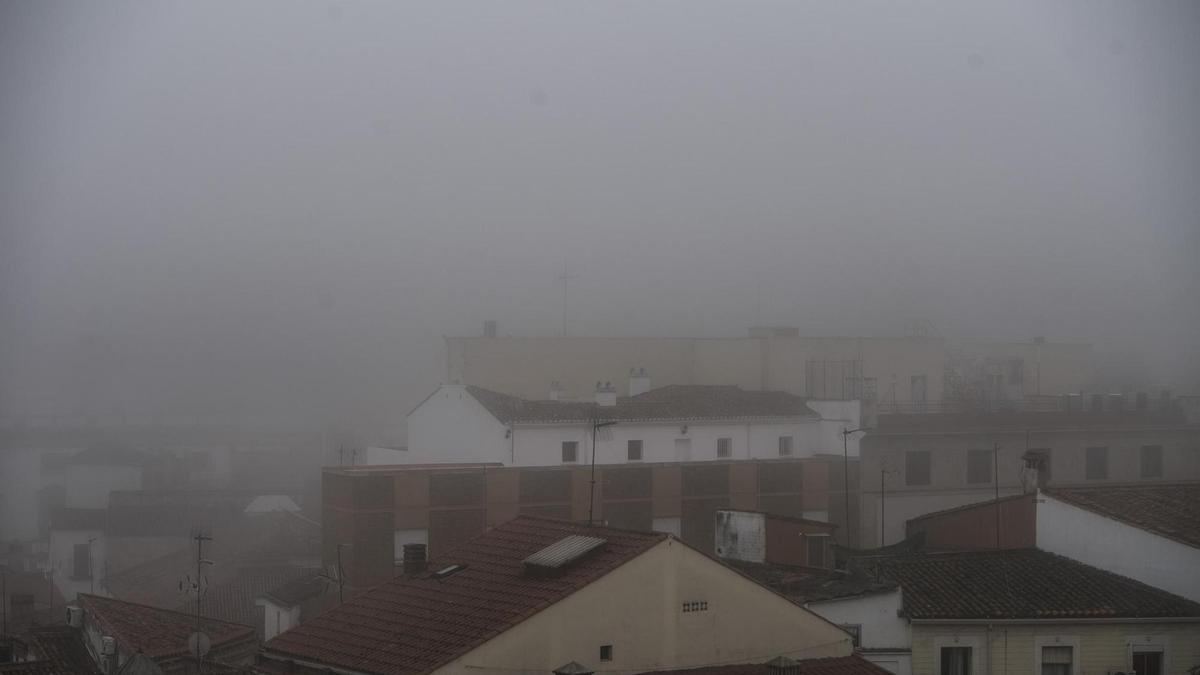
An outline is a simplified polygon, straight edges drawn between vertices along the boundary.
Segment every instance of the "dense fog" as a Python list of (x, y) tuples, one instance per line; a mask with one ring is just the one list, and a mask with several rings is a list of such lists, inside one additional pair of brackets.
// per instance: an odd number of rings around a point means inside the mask
[(741, 336), (752, 324), (788, 324), (810, 335), (902, 335), (909, 319), (924, 319), (946, 338), (1094, 342), (1103, 385), (1197, 391), (1200, 384), (1200, 120), (1200, 5), (1192, 3), (730, 3), (726, 2), (480, 3), (280, 2), (148, 3), (6, 2), (0, 10), (0, 414), (133, 411), (220, 414), (285, 414), (374, 425), (396, 423), (444, 373), (442, 335), (478, 334), (485, 319), (496, 319), (505, 335), (588, 335)]

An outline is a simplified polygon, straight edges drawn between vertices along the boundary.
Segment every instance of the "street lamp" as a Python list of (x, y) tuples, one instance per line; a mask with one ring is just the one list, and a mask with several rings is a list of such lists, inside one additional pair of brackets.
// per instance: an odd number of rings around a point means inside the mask
[(849, 548), (851, 539), (850, 532), (851, 518), (850, 511), (849, 488), (848, 447), (848, 443), (847, 439), (850, 434), (867, 430), (864, 428), (857, 428), (853, 429), (843, 429), (842, 433), (843, 439), (844, 463), (844, 497), (846, 525), (846, 544)]
[(593, 420), (592, 425), (592, 437), (591, 458), (590, 479), (589, 502), (589, 511), (588, 522), (589, 526), (593, 525), (594, 494), (595, 480), (595, 466), (597, 429), (615, 425), (617, 421), (605, 421)]

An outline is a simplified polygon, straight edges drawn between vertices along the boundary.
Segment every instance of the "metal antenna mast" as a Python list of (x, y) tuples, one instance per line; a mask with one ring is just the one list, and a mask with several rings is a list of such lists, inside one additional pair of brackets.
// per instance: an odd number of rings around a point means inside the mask
[(569, 272), (566, 263), (564, 263), (562, 273), (555, 278), (562, 283), (562, 319), (561, 336), (566, 338), (567, 332), (567, 299), (569, 282), (578, 279), (578, 275)]
[(189, 578), (185, 590), (183, 581), (180, 582), (180, 589), (190, 593), (195, 593), (195, 633), (189, 638), (188, 651), (194, 651), (198, 673), (202, 667), (202, 658), (210, 646), (202, 632), (202, 599), (207, 589), (207, 583), (203, 574), (204, 565), (212, 565), (213, 561), (203, 558), (203, 546), (205, 542), (212, 541), (212, 537), (206, 535), (198, 527), (194, 538), (197, 543), (196, 576), (195, 581)]

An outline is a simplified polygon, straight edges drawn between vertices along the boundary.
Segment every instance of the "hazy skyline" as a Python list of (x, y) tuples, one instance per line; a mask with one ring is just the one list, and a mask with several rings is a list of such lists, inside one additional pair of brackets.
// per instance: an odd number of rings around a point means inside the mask
[(51, 2), (0, 5), (0, 411), (144, 409), (246, 411), (311, 410), (331, 415), (402, 416), (443, 373), (441, 334), (478, 334), (484, 319), (499, 319), (502, 334), (556, 334), (560, 327), (562, 267), (571, 270), (569, 326), (574, 334), (729, 336), (756, 322), (797, 325), (807, 334), (901, 334), (906, 318), (925, 317), (946, 337), (1094, 341), (1106, 368), (1142, 373), (1144, 381), (1200, 394), (1200, 6), (1193, 3), (647, 3)]

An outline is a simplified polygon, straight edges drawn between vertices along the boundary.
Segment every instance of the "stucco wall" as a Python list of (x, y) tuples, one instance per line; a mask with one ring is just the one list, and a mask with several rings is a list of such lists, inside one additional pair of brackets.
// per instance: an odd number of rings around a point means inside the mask
[(443, 385), (408, 415), (407, 419), (408, 449), (404, 456), (405, 463), (476, 462), (508, 462), (510, 455), (510, 440), (506, 438), (506, 428), (460, 385)]
[[(941, 626), (917, 624), (913, 626), (912, 668), (914, 673), (937, 673), (937, 653), (939, 645), (951, 645), (956, 637), (961, 645), (976, 644), (976, 673), (1006, 673), (1010, 675), (1040, 675), (1040, 668), (1035, 670), (1035, 657), (1041, 644), (1054, 644), (1055, 637), (1063, 644), (1077, 644), (1074, 675), (1101, 675), (1115, 671), (1131, 672), (1129, 657), (1131, 638), (1150, 636), (1161, 636), (1166, 644), (1166, 675), (1185, 675), (1187, 668), (1200, 664), (1200, 624), (1172, 624), (1127, 623), (1123, 624), (1054, 624), (993, 626), (990, 632), (983, 626)], [(986, 661), (990, 649), (990, 670)]]
[(841, 625), (861, 625), (861, 636), (860, 647), (869, 650), (889, 650), (895, 653), (881, 655), (878, 661), (871, 652), (863, 654), (867, 658), (882, 665), (897, 675), (909, 675), (911, 671), (911, 658), (903, 653), (910, 649), (911, 633), (908, 621), (899, 616), (902, 600), (900, 590), (872, 594), (858, 597), (810, 603), (806, 605), (810, 610), (832, 622)]
[[(560, 602), (470, 652), (435, 673), (477, 673), (548, 672), (572, 660), (606, 673), (634, 673), (667, 668), (684, 668), (717, 663), (762, 662), (782, 653), (798, 659), (851, 654), (850, 636), (824, 620), (674, 540), (668, 540)], [(682, 612), (683, 602), (707, 602), (705, 611)], [(599, 661), (600, 645), (613, 645), (613, 661)]]
[(1196, 601), (1200, 602), (1200, 550), (1066, 503), (1042, 493), (1037, 508), (1037, 544), (1038, 548), (1125, 576)]

